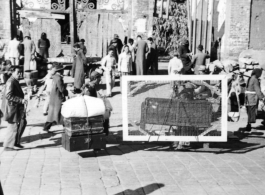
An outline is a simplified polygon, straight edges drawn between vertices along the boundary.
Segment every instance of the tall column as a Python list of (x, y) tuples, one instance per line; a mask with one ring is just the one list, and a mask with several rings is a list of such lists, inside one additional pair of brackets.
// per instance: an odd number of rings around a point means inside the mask
[(11, 5), (11, 1), (7, 0), (0, 0), (0, 19), (1, 17), (0, 24), (0, 37), (4, 40), (10, 40), (11, 38)]
[(237, 58), (242, 51), (248, 49), (249, 45), (250, 37), (250, 29), (251, 7), (251, 0), (232, 0), (234, 1), (227, 0), (226, 9), (225, 31), (225, 38), (223, 48), (223, 53), (221, 53), (221, 58), (224, 59), (230, 57)]
[(71, 45), (71, 49), (72, 53), (74, 53), (73, 46), (76, 41), (77, 35), (77, 30), (76, 21), (75, 0), (70, 0), (70, 29)]

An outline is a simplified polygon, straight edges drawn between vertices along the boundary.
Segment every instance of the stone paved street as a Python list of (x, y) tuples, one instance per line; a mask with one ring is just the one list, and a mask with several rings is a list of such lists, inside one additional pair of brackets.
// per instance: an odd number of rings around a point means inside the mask
[[(133, 194), (145, 195), (195, 195), (262, 195), (265, 191), (265, 141), (264, 132), (265, 128), (261, 126), (261, 119), (259, 119), (252, 133), (243, 133), (238, 131), (246, 126), (246, 114), (242, 109), (242, 117), (238, 123), (229, 123), (229, 134), (239, 135), (239, 140), (230, 140), (226, 143), (210, 143), (209, 148), (203, 148), (203, 143), (191, 143), (191, 147), (186, 151), (173, 151), (169, 149), (170, 143), (156, 143), (122, 142), (122, 130), (121, 95), (118, 87), (114, 87), (115, 96), (110, 99), (114, 109), (111, 118), (111, 134), (108, 138), (107, 150), (96, 154), (92, 151), (68, 152), (61, 147), (61, 139), (62, 126), (51, 127), (54, 134), (48, 134), (42, 131), (43, 125), (46, 119), (41, 112), (43, 101), (40, 108), (34, 108), (34, 103), (30, 104), (31, 109), (28, 118), (28, 125), (22, 140), (25, 149), (12, 152), (2, 152), (2, 146), (0, 150), (1, 154), (0, 179), (6, 195), (129, 195)], [(0, 133), (0, 141), (2, 145), (6, 129), (6, 123), (2, 122)]]

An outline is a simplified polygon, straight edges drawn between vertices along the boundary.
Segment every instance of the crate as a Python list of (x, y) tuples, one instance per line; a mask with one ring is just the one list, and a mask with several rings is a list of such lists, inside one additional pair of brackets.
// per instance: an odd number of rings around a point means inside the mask
[(146, 98), (144, 102), (142, 103), (141, 108), (141, 113), (140, 128), (145, 130), (145, 125), (148, 124), (161, 125), (191, 127), (202, 128), (206, 128), (210, 127), (211, 123), (212, 111), (212, 104), (206, 100), (191, 100), (193, 101), (187, 100), (167, 99), (159, 98)]
[(75, 136), (91, 134), (102, 133), (104, 132), (104, 116), (94, 116), (96, 117), (82, 118), (65, 118), (64, 121), (64, 127), (65, 133), (69, 136)]

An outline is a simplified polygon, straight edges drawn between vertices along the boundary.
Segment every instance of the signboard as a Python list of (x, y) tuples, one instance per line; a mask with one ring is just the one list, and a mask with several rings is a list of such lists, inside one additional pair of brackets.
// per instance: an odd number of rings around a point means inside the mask
[(146, 32), (147, 20), (148, 19), (141, 18), (143, 19), (138, 19), (135, 24), (135, 25), (137, 29), (137, 33), (145, 33)]
[(123, 10), (124, 8), (124, 0), (98, 0), (97, 3), (97, 9), (115, 10)]
[(65, 19), (65, 15), (58, 14), (44, 13), (46, 12), (35, 11), (19, 10), (18, 11), (20, 15), (20, 17), (24, 18), (28, 18), (29, 19), (33, 18), (38, 19), (36, 18), (49, 19)]
[(24, 8), (37, 9), (51, 9), (51, 0), (22, 0), (22, 4)]

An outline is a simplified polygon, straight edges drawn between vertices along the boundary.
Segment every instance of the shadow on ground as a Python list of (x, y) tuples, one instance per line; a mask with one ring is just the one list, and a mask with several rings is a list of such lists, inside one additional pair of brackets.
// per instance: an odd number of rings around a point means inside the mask
[(160, 188), (164, 187), (166, 185), (159, 183), (152, 183), (154, 184), (150, 184), (143, 187), (138, 188), (134, 190), (130, 189), (127, 189), (123, 191), (116, 194), (114, 195), (129, 194), (146, 194), (146, 195), (150, 194), (154, 192)]

